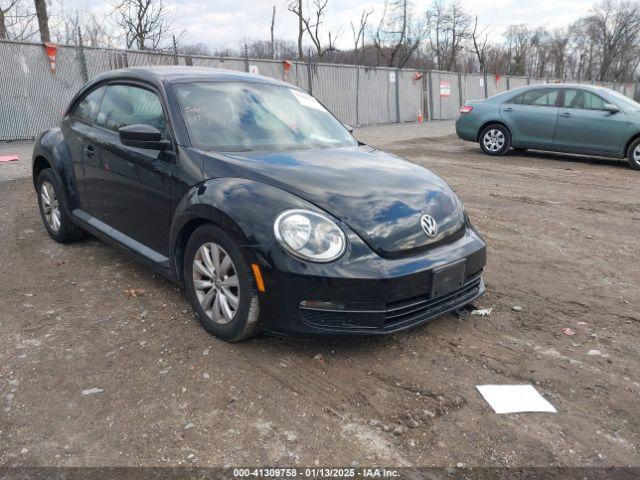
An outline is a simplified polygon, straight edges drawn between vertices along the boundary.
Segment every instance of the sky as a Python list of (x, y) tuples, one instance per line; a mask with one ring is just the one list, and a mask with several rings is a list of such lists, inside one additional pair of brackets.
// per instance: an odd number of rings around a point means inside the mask
[[(185, 43), (202, 43), (211, 48), (240, 47), (245, 41), (268, 40), (272, 9), (276, 4), (276, 19), (275, 34), (277, 38), (296, 40), (296, 17), (287, 10), (288, 0), (164, 0), (176, 9), (175, 28), (185, 32)], [(588, 0), (458, 0), (467, 11), (479, 15), (480, 25), (492, 25), (492, 39), (499, 41), (506, 27), (512, 24), (527, 23), (533, 26), (544, 26), (550, 29), (567, 26), (579, 17), (589, 12), (592, 2)], [(372, 23), (381, 15), (384, 7), (384, 0), (328, 0), (328, 12), (325, 24), (334, 30), (342, 26), (342, 33), (337, 47), (349, 47), (353, 44), (350, 22), (358, 23), (361, 10), (373, 8)], [(77, 9), (94, 11), (100, 15), (108, 15), (112, 9), (105, 0), (62, 0), (65, 12)], [(415, 12), (425, 12), (433, 0), (413, 0)]]

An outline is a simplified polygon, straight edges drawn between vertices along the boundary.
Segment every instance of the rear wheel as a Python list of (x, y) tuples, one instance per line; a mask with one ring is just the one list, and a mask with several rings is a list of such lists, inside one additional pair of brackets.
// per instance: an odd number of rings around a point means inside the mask
[(195, 230), (188, 241), (185, 254), (184, 274), (186, 290), (196, 315), (205, 329), (214, 335), (227, 341), (239, 341), (259, 333), (258, 315), (259, 311), (258, 294), (249, 267), (236, 243), (235, 239), (219, 228), (211, 224), (206, 224)]
[(511, 136), (508, 129), (504, 126), (500, 124), (492, 124), (483, 129), (479, 137), (479, 143), (481, 148), (486, 155), (497, 156), (506, 154), (509, 150), (511, 146)]
[(40, 173), (36, 181), (39, 208), (44, 225), (51, 237), (56, 241), (60, 243), (69, 243), (77, 240), (84, 236), (84, 231), (72, 221), (65, 199), (63, 187), (54, 172), (49, 167)]
[(640, 138), (634, 141), (630, 146), (628, 151), (627, 160), (632, 169), (640, 170)]

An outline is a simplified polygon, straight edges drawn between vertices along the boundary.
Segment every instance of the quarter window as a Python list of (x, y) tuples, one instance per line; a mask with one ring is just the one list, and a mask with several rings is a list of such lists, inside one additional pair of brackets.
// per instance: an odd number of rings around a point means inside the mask
[(565, 89), (564, 102), (564, 108), (572, 108), (592, 110), (603, 110), (606, 102), (603, 98), (589, 91), (580, 89)]
[(555, 106), (559, 91), (558, 89), (554, 88), (538, 88), (523, 93), (522, 98), (522, 105), (543, 106)]
[(73, 112), (72, 116), (76, 118), (90, 123), (95, 121), (100, 101), (105, 89), (103, 86), (85, 96), (83, 100), (78, 104)]
[(122, 127), (135, 124), (143, 124), (152, 126), (162, 132), (164, 139), (166, 130), (166, 119), (163, 112), (161, 103), (157, 95), (151, 91), (146, 89), (127, 85), (111, 85), (107, 88), (101, 104), (97, 118), (97, 124), (114, 131)]

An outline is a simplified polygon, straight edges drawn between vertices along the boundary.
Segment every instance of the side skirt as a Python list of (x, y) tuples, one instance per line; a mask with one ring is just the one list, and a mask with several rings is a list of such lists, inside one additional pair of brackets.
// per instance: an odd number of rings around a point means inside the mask
[(110, 244), (123, 250), (136, 260), (143, 264), (152, 270), (175, 283), (180, 283), (177, 277), (170, 267), (170, 259), (106, 224), (81, 209), (75, 209), (72, 212), (73, 220), (81, 227), (87, 231), (105, 242)]

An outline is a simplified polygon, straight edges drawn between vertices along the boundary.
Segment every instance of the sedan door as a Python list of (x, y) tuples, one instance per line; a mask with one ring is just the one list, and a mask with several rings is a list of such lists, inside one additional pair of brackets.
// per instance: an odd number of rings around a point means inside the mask
[(129, 85), (108, 85), (101, 103), (96, 123), (96, 144), (99, 152), (85, 165), (86, 186), (91, 206), (91, 215), (113, 229), (110, 234), (122, 243), (160, 261), (166, 260), (153, 253), (168, 257), (170, 222), (170, 189), (175, 153), (124, 146), (119, 140), (118, 129), (126, 125), (145, 124), (155, 127), (167, 136), (167, 124), (161, 101), (157, 94), (150, 89)]
[(592, 153), (612, 154), (619, 153), (622, 136), (628, 127), (628, 118), (624, 112), (613, 113), (604, 109), (604, 105), (609, 102), (593, 92), (578, 88), (565, 88), (564, 97), (560, 110), (555, 141), (555, 146), (562, 149), (578, 153)]
[(547, 148), (552, 146), (557, 122), (558, 110), (556, 105), (559, 95), (559, 88), (548, 87), (550, 88), (534, 88), (517, 95), (501, 105), (500, 112), (502, 118), (509, 127), (512, 134), (512, 144), (516, 147), (536, 147)]

